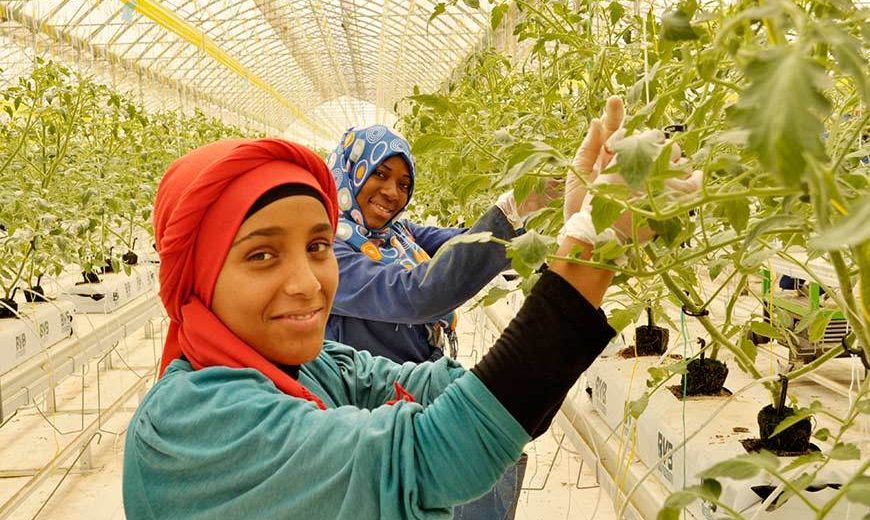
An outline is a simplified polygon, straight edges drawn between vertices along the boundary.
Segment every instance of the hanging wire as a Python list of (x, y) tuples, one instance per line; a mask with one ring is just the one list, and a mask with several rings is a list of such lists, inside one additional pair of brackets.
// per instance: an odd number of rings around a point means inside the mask
[[(682, 397), (681, 401), (682, 407), (681, 414), (682, 418), (683, 456), (683, 487), (685, 488), (687, 484), (687, 469), (686, 465), (687, 461), (686, 446), (686, 413), (687, 389), (688, 373), (682, 377)], [(689, 359), (688, 352), (688, 329), (685, 317), (685, 312), (681, 311), (680, 317), (681, 327), (681, 336), (683, 347), (683, 360), (686, 361)]]

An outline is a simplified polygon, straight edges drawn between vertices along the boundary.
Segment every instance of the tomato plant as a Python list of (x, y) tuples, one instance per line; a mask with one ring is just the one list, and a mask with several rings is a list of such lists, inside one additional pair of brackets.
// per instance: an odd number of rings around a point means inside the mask
[(193, 147), (222, 138), (243, 135), (241, 130), (224, 124), (197, 111), (191, 117), (168, 112), (150, 114), (128, 97), (58, 63), (36, 58), (31, 72), (1, 90), (0, 163), (0, 283), (4, 298), (10, 298), (16, 289), (37, 286), (42, 275), (58, 276), (68, 264), (77, 264), (85, 272), (101, 271), (109, 263), (118, 268), (122, 254), (132, 249), (137, 236), (147, 237), (151, 230), (151, 208), (158, 179), (172, 160)]
[[(870, 70), (867, 63), (868, 11), (848, 1), (743, 0), (730, 4), (684, 0), (663, 12), (617, 3), (518, 0), (492, 9), (493, 27), (504, 22), (506, 9), (517, 10), (512, 32), (519, 45), (511, 55), (490, 47), (476, 52), (441, 90), (411, 95), (404, 104), (400, 128), (412, 143), (420, 175), (414, 210), (418, 215), (470, 222), (491, 204), (499, 189), (513, 188), (520, 198), (541, 186), (543, 179), (564, 177), (590, 119), (600, 116), (606, 96), (619, 93), (627, 101), (627, 140), (621, 144), (620, 172), (630, 186), (598, 188), (591, 216), (599, 231), (611, 225), (622, 212), (632, 212), (636, 226), (650, 225), (658, 235), (649, 245), (599, 244), (591, 261), (569, 260), (617, 271), (616, 289), (611, 296), (611, 322), (618, 330), (635, 321), (649, 302), (667, 319), (662, 304), (669, 301), (695, 316), (711, 338), (711, 348), (728, 353), (741, 370), (760, 381), (755, 345), (745, 338), (753, 328), (771, 329), (782, 342), (794, 347), (795, 331), (759, 316), (737, 323), (732, 311), (743, 290), (762, 301), (762, 295), (749, 282), (771, 258), (806, 267), (798, 252), (829, 262), (836, 274), (837, 285), (824, 284), (809, 268), (809, 274), (844, 313), (852, 331), (845, 341), (814, 360), (787, 373), (789, 380), (809, 373), (850, 347), (867, 358), (870, 353), (870, 190), (868, 184)], [(668, 128), (693, 167), (705, 171), (704, 188), (695, 196), (674, 200), (660, 194), (664, 179), (685, 173), (669, 168), (670, 146), (643, 141), (638, 128)], [(561, 210), (554, 205), (527, 222), (538, 238), (507, 243), (515, 267), (539, 263), (552, 256), (552, 248), (539, 247), (561, 227)], [(868, 410), (870, 391), (866, 379), (848, 414), (836, 419), (843, 427), (836, 439)], [(725, 301), (726, 314), (712, 318), (703, 314), (728, 285), (736, 288)], [(773, 404), (779, 397), (779, 383), (766, 381)], [(701, 294), (702, 280), (715, 287), (711, 296)], [(860, 485), (866, 463), (847, 488)], [(803, 323), (818, 334), (824, 327)], [(710, 491), (698, 487), (692, 498)], [(806, 321), (823, 321), (817, 314)]]

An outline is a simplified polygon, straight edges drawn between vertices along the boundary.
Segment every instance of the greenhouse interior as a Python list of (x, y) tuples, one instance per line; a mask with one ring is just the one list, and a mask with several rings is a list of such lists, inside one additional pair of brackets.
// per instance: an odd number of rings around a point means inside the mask
[(394, 519), (869, 520), (870, 504), (870, 3), (853, 0), (0, 0), (0, 519)]

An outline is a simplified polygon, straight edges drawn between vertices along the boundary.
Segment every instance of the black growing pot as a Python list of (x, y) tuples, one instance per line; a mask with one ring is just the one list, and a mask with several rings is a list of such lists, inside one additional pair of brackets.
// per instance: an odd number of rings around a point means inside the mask
[(25, 301), (32, 303), (39, 302), (45, 302), (47, 301), (44, 290), (40, 285), (36, 285), (24, 290)]
[(654, 324), (651, 307), (647, 307), (648, 325), (636, 327), (635, 332), (635, 339), (637, 356), (654, 355), (661, 355), (666, 351), (669, 337), (669, 333), (666, 328), (655, 326)]
[(14, 300), (13, 298), (0, 298), (0, 319), (11, 318), (17, 317), (18, 304)]
[(788, 417), (794, 415), (794, 408), (782, 406), (779, 410), (772, 405), (767, 405), (759, 411), (757, 418), (762, 447), (775, 452), (784, 452), (799, 453), (808, 451), (810, 447), (810, 439), (812, 431), (812, 424), (810, 418), (805, 418), (790, 426), (775, 436), (770, 437), (777, 425)]
[(702, 357), (699, 359), (694, 359), (689, 362), (687, 366), (687, 374), (682, 376), (681, 384), (681, 388), (685, 388), (686, 395), (720, 395), (729, 371), (726, 364), (717, 360)]
[(138, 255), (132, 251), (128, 251), (122, 256), (122, 260), (125, 264), (130, 265), (138, 265)]
[(82, 274), (84, 282), (80, 282), (85, 284), (90, 283), (100, 283), (101, 281), (98, 273), (93, 271), (89, 272), (84, 272), (83, 270)]

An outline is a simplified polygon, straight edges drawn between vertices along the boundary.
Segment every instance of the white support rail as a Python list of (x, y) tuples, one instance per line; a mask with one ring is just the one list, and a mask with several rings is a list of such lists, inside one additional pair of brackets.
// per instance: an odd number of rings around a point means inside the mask
[(143, 390), (150, 376), (143, 376), (134, 383), (116, 400), (100, 414), (85, 428), (59, 453), (36, 473), (31, 479), (8, 500), (0, 506), (0, 520), (11, 518), (16, 509), (30, 497), (40, 486), (46, 480), (60, 467), (62, 463), (75, 455), (75, 459), (80, 458), (85, 451), (90, 449), (90, 442), (99, 434), (99, 430), (104, 421), (116, 412), (127, 402)]
[(88, 332), (57, 344), (49, 349), (46, 356), (38, 356), (24, 363), (4, 376), (0, 381), (0, 425), (19, 408), (33, 402), (34, 398), (52, 389), (89, 359), (101, 356), (113, 348), (116, 343), (126, 337), (128, 333), (143, 327), (148, 320), (161, 314), (163, 308), (159, 299), (152, 291), (132, 301), (111, 315), (110, 319)]
[[(620, 451), (618, 442), (614, 442), (614, 437), (605, 423), (593, 410), (588, 401), (578, 402), (569, 398), (563, 404), (554, 419), (580, 454), (585, 464), (594, 469), (598, 483), (614, 501), (614, 508), (619, 507), (624, 499), (626, 491), (634, 488), (637, 483), (645, 478), (646, 467), (634, 458), (626, 462), (626, 453)], [(670, 493), (667, 489), (655, 480), (647, 477), (630, 498), (624, 513), (625, 520), (651, 520), (656, 518), (659, 510)]]

